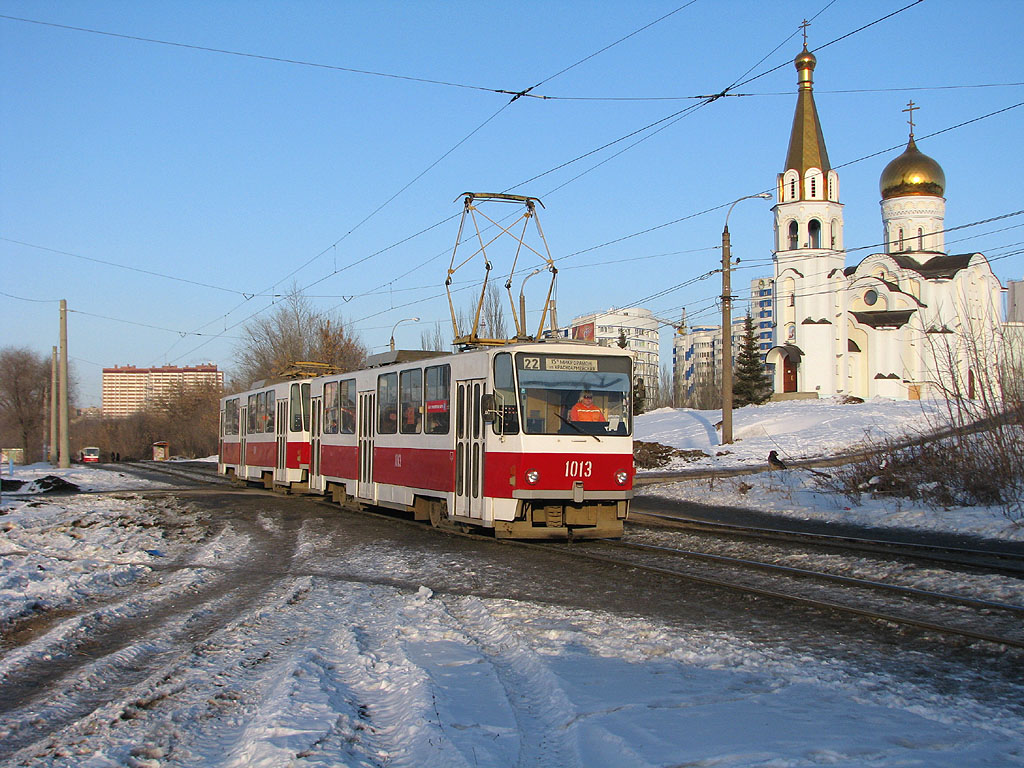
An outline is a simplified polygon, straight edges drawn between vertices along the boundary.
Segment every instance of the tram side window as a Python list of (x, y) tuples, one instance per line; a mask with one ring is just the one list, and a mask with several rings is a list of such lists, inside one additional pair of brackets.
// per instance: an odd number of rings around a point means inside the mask
[(324, 411), (323, 432), (326, 434), (337, 434), (339, 431), (339, 382), (327, 382), (324, 386)]
[(340, 381), (340, 430), (342, 434), (354, 434), (355, 430), (356, 396), (356, 383), (355, 379)]
[(290, 423), (290, 432), (301, 432), (303, 427), (303, 416), (301, 390), (299, 383), (292, 383), (290, 387), (290, 399), (289, 403)]
[(233, 398), (225, 402), (224, 421), (224, 435), (239, 435), (239, 412), (240, 402), (238, 398)]
[(273, 433), (275, 430), (275, 392), (273, 390), (265, 392), (266, 405), (264, 419), (264, 431), (267, 433)]
[(519, 430), (519, 421), (513, 364), (511, 353), (500, 353), (494, 357), (494, 390), (496, 405), (499, 416), (493, 423), (494, 434), (517, 434)]
[(377, 398), (378, 414), (378, 421), (377, 430), (378, 434), (397, 434), (398, 380), (398, 373), (382, 374), (378, 378), (378, 394)]
[(445, 365), (425, 367), (425, 433), (430, 434), (448, 434), (450, 426), (450, 365)]
[(400, 431), (404, 434), (420, 434), (423, 407), (422, 388), (422, 369), (415, 369), (401, 372), (400, 377), (400, 401), (402, 417)]
[(248, 396), (248, 415), (247, 434), (251, 434), (256, 433), (258, 424), (260, 427), (260, 431), (262, 431), (262, 425), (259, 424), (258, 417), (258, 397), (255, 393)]

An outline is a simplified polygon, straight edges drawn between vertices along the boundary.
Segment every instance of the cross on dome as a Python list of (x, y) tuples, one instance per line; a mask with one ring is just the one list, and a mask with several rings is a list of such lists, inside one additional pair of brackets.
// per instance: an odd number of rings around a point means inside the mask
[(914, 136), (914, 129), (913, 112), (915, 109), (919, 109), (911, 99), (908, 103), (907, 108), (902, 110), (904, 112), (909, 112), (909, 117), (908, 121), (910, 128), (910, 137), (913, 138)]

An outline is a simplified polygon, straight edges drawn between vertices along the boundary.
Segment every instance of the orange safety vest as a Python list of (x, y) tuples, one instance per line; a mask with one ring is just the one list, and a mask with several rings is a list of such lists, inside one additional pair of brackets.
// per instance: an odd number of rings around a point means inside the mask
[(594, 404), (587, 405), (581, 401), (574, 405), (570, 411), (569, 417), (571, 421), (588, 422), (600, 422), (606, 420), (602, 410)]

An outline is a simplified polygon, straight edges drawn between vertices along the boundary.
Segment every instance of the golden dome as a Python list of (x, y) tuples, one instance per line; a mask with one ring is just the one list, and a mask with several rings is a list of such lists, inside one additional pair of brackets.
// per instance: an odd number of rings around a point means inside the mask
[(816, 65), (816, 58), (805, 46), (801, 52), (795, 57), (794, 64), (798, 71), (801, 70), (808, 69), (813, 70)]
[(923, 195), (943, 197), (945, 189), (945, 177), (942, 168), (936, 161), (919, 151), (911, 134), (906, 150), (886, 166), (881, 175), (879, 186), (882, 199), (914, 195)]

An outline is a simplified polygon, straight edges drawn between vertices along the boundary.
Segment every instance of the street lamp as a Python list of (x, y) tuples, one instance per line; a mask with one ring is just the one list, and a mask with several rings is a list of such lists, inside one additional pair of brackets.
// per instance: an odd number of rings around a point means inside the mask
[(528, 336), (526, 318), (526, 313), (525, 296), (524, 294), (526, 282), (532, 277), (540, 273), (541, 269), (538, 268), (532, 271), (522, 282), (519, 300), (520, 306), (521, 333), (524, 338)]
[(397, 321), (393, 327), (391, 332), (390, 345), (390, 350), (395, 352), (395, 341), (394, 337), (395, 329), (403, 322), (419, 322), (420, 318), (418, 317), (410, 317), (412, 318), (407, 318)]
[(730, 236), (728, 226), (728, 219), (734, 206), (739, 202), (748, 199), (769, 199), (773, 196), (768, 191), (758, 194), (741, 197), (731, 204), (726, 215), (722, 236), (722, 282), (723, 286), (722, 301), (722, 421), (721, 444), (731, 444), (733, 440), (732, 408), (733, 402), (732, 341), (731, 337), (732, 327), (731, 305), (732, 301), (730, 268), (731, 262)]

